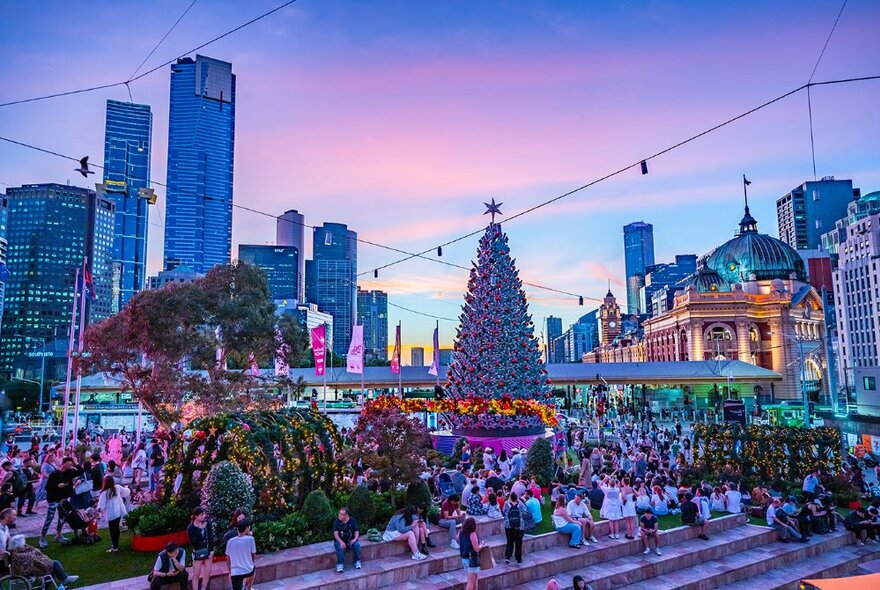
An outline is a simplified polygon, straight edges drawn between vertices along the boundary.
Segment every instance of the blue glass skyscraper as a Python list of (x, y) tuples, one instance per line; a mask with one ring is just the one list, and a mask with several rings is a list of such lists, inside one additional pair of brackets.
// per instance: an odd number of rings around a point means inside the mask
[(268, 285), (273, 299), (297, 299), (297, 293), (299, 281), (298, 272), (300, 254), (298, 248), (293, 246), (251, 245), (240, 244), (238, 248), (238, 257), (239, 261), (257, 266), (266, 273)]
[(108, 100), (106, 112), (104, 159), (104, 189), (107, 197), (115, 201), (116, 211), (113, 250), (113, 270), (114, 280), (111, 306), (114, 313), (123, 307), (133, 295), (145, 287), (146, 279), (147, 235), (149, 212), (149, 202), (145, 195), (139, 195), (138, 190), (149, 187), (152, 116), (149, 106), (112, 100)]
[(643, 222), (634, 222), (623, 227), (625, 251), (625, 266), (627, 289), (627, 310), (629, 314), (636, 314), (641, 313), (640, 298), (640, 291), (645, 283), (646, 267), (654, 265), (653, 225)]
[(356, 291), (357, 263), (357, 235), (343, 224), (333, 223), (325, 223), (321, 226), (313, 229), (313, 258), (306, 263), (306, 295), (308, 302), (317, 304), (320, 311), (331, 314), (334, 319), (334, 331), (333, 352), (342, 355), (347, 353), (351, 336), (351, 329), (356, 317), (357, 300)]
[(171, 68), (167, 187), (164, 262), (166, 271), (181, 265), (187, 265), (197, 272), (206, 272), (215, 265), (229, 263), (231, 253), (231, 232), (233, 188), (235, 105), (235, 76), (230, 63), (198, 55), (194, 58), (181, 58)]

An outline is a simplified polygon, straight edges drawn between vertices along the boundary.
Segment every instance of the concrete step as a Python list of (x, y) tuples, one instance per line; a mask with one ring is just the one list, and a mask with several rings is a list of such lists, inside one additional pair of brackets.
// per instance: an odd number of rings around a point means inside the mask
[(855, 545), (846, 545), (840, 548), (814, 557), (810, 559), (769, 570), (763, 573), (738, 582), (722, 586), (719, 590), (799, 590), (801, 579), (829, 578), (845, 576), (853, 572), (861, 563), (875, 559), (880, 558), (880, 545), (868, 545), (864, 547), (859, 547)]
[(621, 590), (713, 590), (723, 585), (741, 581), (763, 574), (772, 569), (785, 568), (804, 560), (812, 560), (818, 556), (838, 549), (854, 542), (854, 536), (847, 531), (839, 530), (835, 533), (814, 537), (807, 543), (792, 542), (787, 544), (774, 540), (762, 546), (714, 559), (622, 587)]
[[(464, 588), (464, 582), (459, 553), (449, 548), (433, 549), (429, 558), (420, 562), (411, 560), (407, 555), (365, 563), (362, 570), (347, 569), (341, 574), (329, 569), (260, 584), (260, 590), (314, 590), (331, 587), (335, 590), (368, 590), (393, 586), (397, 590), (408, 588), (427, 590), (431, 588)], [(521, 566), (503, 564), (503, 554), (506, 540), (503, 534), (482, 539), (491, 546), (498, 567), (481, 574), (480, 589), (507, 588), (516, 584), (536, 579), (547, 571), (555, 572), (605, 562), (638, 553), (640, 549), (639, 542), (623, 539), (611, 540), (606, 537), (607, 523), (597, 523), (600, 543), (591, 545), (589, 549), (572, 549), (567, 546), (568, 536), (552, 533), (525, 537), (523, 546), (526, 563)], [(709, 522), (709, 530), (719, 534), (732, 529), (743, 529), (746, 521), (743, 515), (732, 515)], [(689, 527), (680, 527), (662, 533), (662, 537), (670, 546), (695, 538), (698, 531)], [(731, 543), (742, 536), (741, 532), (730, 532)], [(761, 528), (756, 534), (766, 531)]]

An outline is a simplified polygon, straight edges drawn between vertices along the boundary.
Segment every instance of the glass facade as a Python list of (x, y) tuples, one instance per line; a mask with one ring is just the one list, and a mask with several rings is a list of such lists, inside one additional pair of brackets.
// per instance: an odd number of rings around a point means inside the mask
[(388, 298), (387, 293), (377, 290), (366, 291), (358, 289), (357, 294), (357, 306), (358, 324), (364, 325), (364, 353), (366, 359), (387, 360), (388, 336)]
[(239, 261), (254, 265), (263, 270), (267, 275), (269, 286), (273, 299), (297, 299), (299, 250), (293, 246), (249, 245), (239, 245), (238, 256)]
[(235, 76), (230, 63), (198, 55), (196, 59), (182, 58), (171, 68), (167, 185), (167, 200), (164, 253), (164, 268), (170, 270), (181, 265), (186, 265), (203, 274), (216, 265), (230, 262), (233, 183), (235, 105)]
[(8, 278), (7, 255), (8, 249), (7, 235), (8, 223), (8, 199), (4, 196), (0, 194), (0, 333), (2, 333), (2, 317), (4, 305), (6, 282)]
[(671, 298), (674, 294), (673, 286), (687, 278), (697, 271), (697, 255), (676, 255), (675, 263), (656, 264), (646, 268), (645, 286), (641, 289), (640, 300), (642, 311), (651, 316), (659, 315), (667, 310), (671, 301), (668, 301), (666, 306), (661, 306), (654, 302), (654, 294), (665, 289), (667, 298)]
[(107, 198), (114, 200), (116, 211), (113, 252), (115, 281), (112, 302), (114, 314), (123, 307), (133, 295), (146, 287), (147, 230), (149, 217), (149, 199), (138, 195), (138, 189), (149, 187), (152, 116), (149, 106), (117, 101), (107, 100), (104, 157), (104, 188)]
[(347, 353), (351, 335), (351, 328), (356, 317), (357, 235), (343, 224), (333, 223), (326, 223), (313, 229), (313, 259), (306, 262), (306, 297), (309, 303), (315, 303), (321, 311), (331, 314), (334, 319), (335, 336), (332, 350), (337, 354), (342, 355)]
[(640, 301), (640, 290), (645, 284), (646, 267), (654, 265), (653, 225), (642, 222), (635, 222), (624, 226), (625, 266), (627, 290), (627, 306), (629, 314), (637, 314), (641, 312)]
[(546, 360), (547, 363), (553, 363), (564, 362), (561, 360), (562, 354), (561, 350), (557, 355), (556, 346), (556, 339), (562, 335), (562, 319), (554, 316), (549, 316), (546, 320), (546, 341), (547, 345)]
[(82, 263), (84, 257), (88, 258), (96, 298), (86, 303), (86, 324), (110, 317), (112, 311), (115, 211), (113, 201), (99, 196), (87, 189), (56, 184), (38, 184), (6, 189), (9, 210), (7, 265), (9, 273), (3, 315), (3, 330), (0, 336), (0, 372), (9, 373), (16, 358), (34, 347), (34, 339), (48, 340), (65, 337), (69, 326), (76, 270)]
[(818, 181), (807, 181), (777, 200), (777, 215), (780, 239), (795, 249), (819, 249), (821, 242), (821, 235), (835, 229), (835, 222), (847, 216), (848, 204), (860, 197), (860, 189), (852, 187), (852, 180), (836, 180), (832, 177), (825, 177)]
[(297, 248), (299, 253), (297, 272), (298, 281), (296, 299), (302, 303), (305, 299), (305, 259), (304, 255), (305, 249), (305, 220), (303, 215), (292, 209), (287, 211), (281, 216), (278, 217), (276, 223), (276, 245), (281, 246), (293, 246)]

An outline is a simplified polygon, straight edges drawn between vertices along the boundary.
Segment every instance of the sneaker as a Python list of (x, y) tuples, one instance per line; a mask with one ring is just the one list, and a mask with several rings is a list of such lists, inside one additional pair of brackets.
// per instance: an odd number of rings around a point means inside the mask
[(588, 539), (593, 543), (597, 543), (599, 542), (598, 539), (594, 536), (592, 536)]
[(708, 536), (704, 534), (701, 534), (697, 537), (705, 541), (708, 541), (709, 539), (709, 537)]
[(510, 564), (511, 562), (510, 558), (505, 558), (505, 564)]
[(643, 555), (648, 555), (650, 553), (650, 549), (649, 548), (645, 548), (643, 552)]
[(521, 565), (523, 564), (523, 560), (517, 560), (517, 565)]
[(857, 541), (857, 545), (861, 547), (865, 545), (863, 541), (859, 540)]
[(62, 581), (65, 586), (68, 586), (76, 582), (79, 578), (79, 576), (75, 575), (70, 575)]
[(336, 567), (336, 572), (341, 573), (344, 571), (344, 565), (342, 564), (337, 564)]
[(356, 561), (354, 565), (355, 569), (361, 569), (362, 567), (361, 561)]
[(427, 558), (427, 556), (426, 555), (419, 552), (412, 555), (412, 559), (415, 560), (423, 560)]
[(662, 554), (659, 548), (657, 548), (655, 549), (655, 553), (657, 556), (661, 556)]
[(458, 542), (454, 539), (450, 542), (450, 547), (456, 550), (460, 549), (460, 546)]
[(39, 548), (44, 549), (48, 547), (48, 543), (45, 538), (40, 538), (39, 542), (38, 544)]

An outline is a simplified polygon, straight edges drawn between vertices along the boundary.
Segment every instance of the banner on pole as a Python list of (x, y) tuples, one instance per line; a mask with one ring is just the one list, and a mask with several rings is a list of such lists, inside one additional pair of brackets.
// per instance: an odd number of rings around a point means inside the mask
[(289, 367), (285, 359), (289, 351), (289, 346), (284, 342), (280, 331), (276, 327), (275, 334), (275, 338), (276, 348), (274, 362), (275, 376), (285, 376), (289, 374)]
[(356, 325), (352, 327), (352, 335), (347, 357), (347, 373), (363, 374), (364, 358), (363, 333), (363, 325)]
[(439, 327), (436, 325), (433, 334), (433, 360), (428, 372), (429, 374), (434, 376), (438, 376), (439, 372)]
[(324, 324), (311, 329), (311, 341), (315, 365), (315, 376), (323, 376), (325, 372), (326, 356), (326, 325)]
[(401, 327), (399, 323), (396, 327), (395, 344), (390, 364), (391, 372), (395, 374), (401, 374)]

